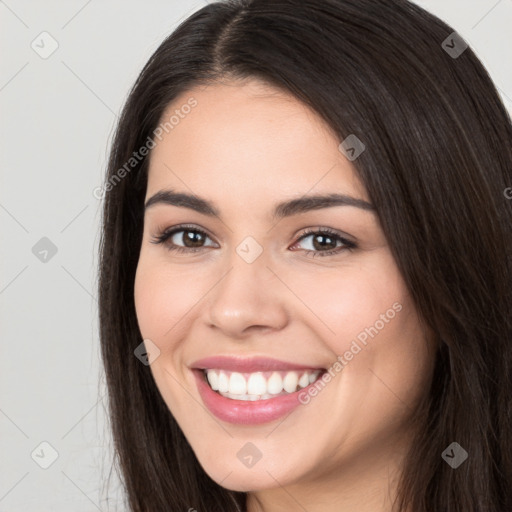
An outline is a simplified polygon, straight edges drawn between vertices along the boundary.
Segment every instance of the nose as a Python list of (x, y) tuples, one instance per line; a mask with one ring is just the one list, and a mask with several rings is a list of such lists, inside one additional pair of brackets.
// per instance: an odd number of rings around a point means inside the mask
[(269, 268), (267, 258), (264, 257), (265, 251), (255, 261), (248, 263), (233, 250), (233, 256), (230, 260), (229, 267), (211, 291), (209, 295), (208, 312), (208, 322), (210, 327), (219, 330), (224, 336), (236, 339), (243, 339), (255, 333), (282, 329), (288, 323), (288, 315), (285, 301), (290, 293), (279, 279), (274, 271)]

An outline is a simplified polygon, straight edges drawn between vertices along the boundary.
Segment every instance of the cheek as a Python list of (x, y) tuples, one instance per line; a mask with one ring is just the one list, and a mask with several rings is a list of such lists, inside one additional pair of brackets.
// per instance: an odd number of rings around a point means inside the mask
[(170, 267), (160, 264), (156, 261), (141, 256), (137, 269), (134, 286), (134, 296), (136, 312), (139, 328), (144, 339), (150, 338), (159, 348), (163, 353), (174, 347), (169, 346), (169, 340), (180, 339), (181, 333), (185, 331), (187, 314), (201, 296), (199, 283), (179, 270), (171, 271)]
[(185, 381), (179, 361), (182, 354), (183, 345), (180, 340), (186, 339), (187, 333), (190, 329), (189, 321), (191, 310), (204, 293), (199, 287), (198, 281), (179, 269), (171, 271), (170, 266), (161, 263), (155, 258), (147, 258), (141, 256), (136, 273), (134, 287), (134, 296), (137, 320), (141, 334), (143, 339), (150, 339), (160, 350), (159, 357), (151, 364), (150, 369), (158, 389), (167, 405), (174, 415), (180, 416), (187, 406), (186, 402), (188, 395), (183, 394), (181, 386), (176, 386), (176, 381)]
[(312, 315), (308, 314), (317, 327), (316, 330), (323, 333), (323, 338), (337, 355), (348, 349), (352, 340), (370, 338), (368, 332), (375, 333), (375, 327), (382, 332), (391, 331), (391, 326), (400, 322), (400, 310), (404, 310), (403, 306), (406, 289), (395, 267), (387, 265), (384, 260), (377, 266), (348, 266), (319, 275), (299, 278), (298, 286), (294, 291), (312, 311)]

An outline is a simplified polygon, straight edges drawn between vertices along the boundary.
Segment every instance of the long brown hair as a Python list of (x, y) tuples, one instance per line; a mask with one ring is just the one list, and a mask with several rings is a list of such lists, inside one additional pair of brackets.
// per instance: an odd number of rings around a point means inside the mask
[[(416, 512), (499, 512), (512, 511), (512, 202), (503, 191), (512, 186), (512, 123), (487, 72), (474, 54), (448, 25), (414, 4), (401, 0), (236, 0), (212, 3), (192, 14), (160, 45), (141, 72), (128, 97), (114, 137), (106, 178), (100, 253), (99, 284), (100, 341), (108, 391), (108, 406), (116, 456), (131, 512), (187, 511), (232, 512), (245, 509), (246, 494), (224, 489), (206, 475), (157, 389), (149, 368), (134, 357), (134, 349), (142, 342), (134, 307), (134, 280), (142, 238), (148, 157), (129, 160), (152, 137), (167, 105), (189, 88), (224, 78), (259, 78), (290, 93), (319, 113), (341, 140), (355, 133), (367, 148), (353, 164), (376, 210), (398, 267), (418, 311), (439, 342), (434, 377), (417, 436), (404, 467), (397, 503)], [(455, 441), (468, 453), (468, 459), (455, 470), (442, 459), (443, 451)]]

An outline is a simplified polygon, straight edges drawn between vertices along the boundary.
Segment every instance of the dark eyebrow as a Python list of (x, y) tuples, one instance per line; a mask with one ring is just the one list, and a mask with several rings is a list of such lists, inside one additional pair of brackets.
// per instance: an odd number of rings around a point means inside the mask
[[(362, 199), (355, 198), (351, 196), (343, 194), (331, 193), (333, 194), (323, 195), (305, 196), (285, 201), (276, 205), (272, 214), (274, 220), (319, 209), (336, 206), (353, 206), (368, 211), (375, 211), (373, 205)], [(145, 205), (145, 212), (154, 205), (159, 204), (164, 204), (188, 208), (200, 213), (211, 217), (215, 216), (220, 218), (220, 212), (211, 202), (193, 195), (185, 193), (180, 193), (169, 190), (161, 190), (148, 199)]]

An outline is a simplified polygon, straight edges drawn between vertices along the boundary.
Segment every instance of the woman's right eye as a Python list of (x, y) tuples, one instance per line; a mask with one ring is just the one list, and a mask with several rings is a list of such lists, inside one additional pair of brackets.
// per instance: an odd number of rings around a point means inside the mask
[[(184, 252), (197, 252), (208, 246), (201, 245), (209, 236), (202, 230), (194, 227), (178, 226), (173, 228), (164, 230), (164, 231), (156, 235), (151, 242), (157, 244), (164, 244), (167, 249), (171, 251)], [(180, 240), (185, 245), (177, 245)]]

